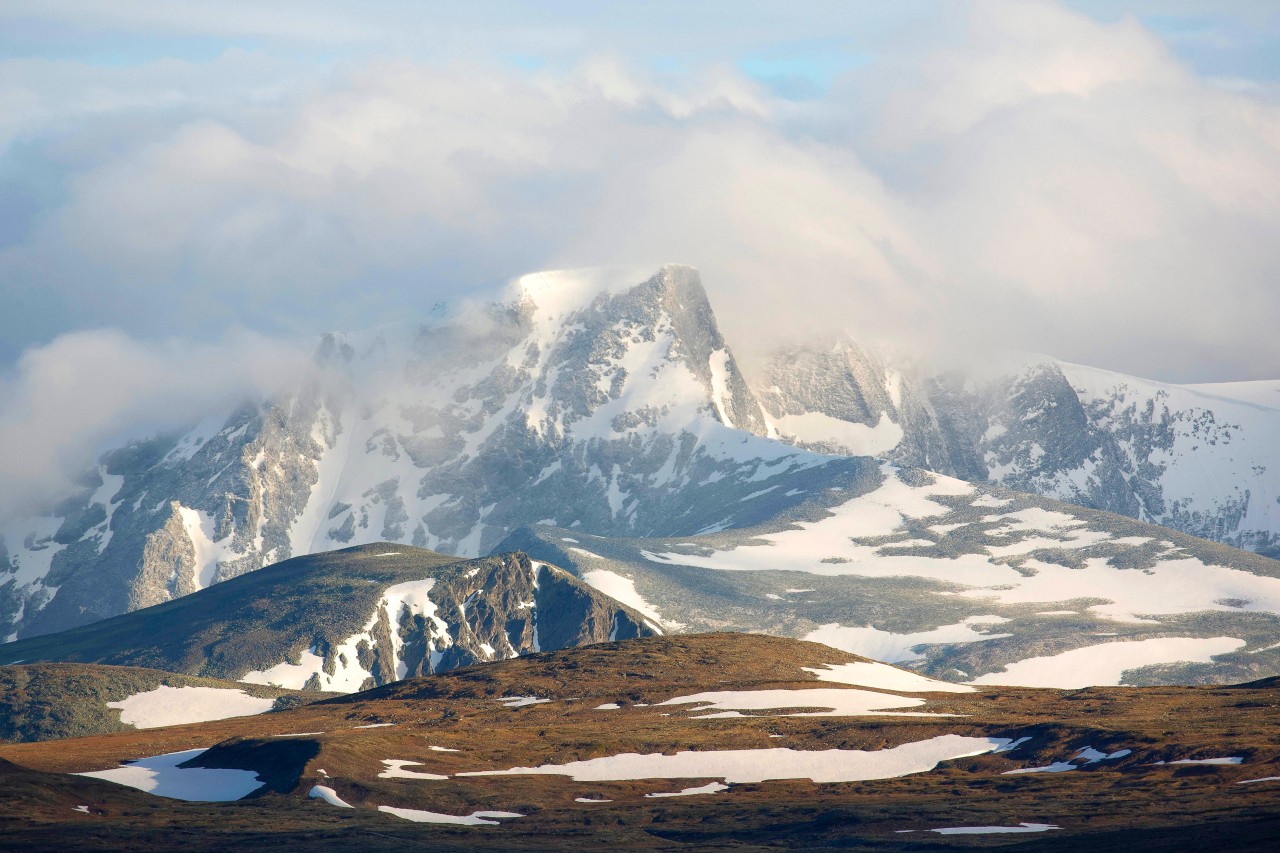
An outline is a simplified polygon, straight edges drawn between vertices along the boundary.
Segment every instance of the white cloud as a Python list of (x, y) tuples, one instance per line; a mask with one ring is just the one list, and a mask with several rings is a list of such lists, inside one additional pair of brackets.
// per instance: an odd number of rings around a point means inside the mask
[[(677, 261), (698, 265), (736, 348), (840, 325), (910, 343), (1001, 343), (1160, 378), (1217, 379), (1280, 375), (1273, 328), (1280, 313), (1280, 105), (1245, 88), (1229, 90), (1190, 71), (1132, 17), (1105, 23), (1044, 3), (982, 2), (952, 14), (964, 22), (900, 40), (814, 101), (786, 102), (727, 66), (711, 63), (679, 77), (655, 73), (622, 53), (534, 73), (491, 62), (478, 44), (469, 62), (363, 61), (308, 70), (262, 53), (228, 52), (212, 63), (162, 63), (112, 71), (66, 63), (8, 65), (0, 102), (19, 105), (0, 126), (9, 158), (38, 152), (56, 187), (0, 253), (0, 299), (19, 308), (0, 315), (0, 339), (23, 346), (62, 330), (109, 324), (141, 339), (215, 335), (230, 324), (303, 333), (406, 317), (474, 284), (539, 267)], [(564, 37), (563, 20), (542, 34), (550, 44)], [(169, 28), (213, 26), (196, 17)], [(128, 26), (128, 7), (111, 20)]]
[(214, 410), (230, 410), (248, 397), (258, 398), (276, 391), (282, 382), (297, 378), (307, 363), (305, 350), (241, 331), (210, 343), (175, 341), (156, 344), (141, 343), (116, 331), (98, 330), (64, 334), (47, 345), (27, 350), (10, 375), (0, 378), (0, 464), (0, 513), (17, 509), (30, 511), (42, 501), (52, 500), (94, 461), (96, 453), (123, 440), (191, 424)]

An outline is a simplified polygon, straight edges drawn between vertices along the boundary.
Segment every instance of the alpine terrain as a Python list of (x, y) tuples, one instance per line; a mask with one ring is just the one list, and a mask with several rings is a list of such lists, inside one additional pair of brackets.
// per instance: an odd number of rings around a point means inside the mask
[(1071, 691), (949, 684), (812, 643), (740, 633), (648, 638), (535, 654), (396, 683), (283, 711), (161, 728), (0, 747), (0, 847), (29, 850), (209, 850), (282, 848), (316, 850), (781, 850), (935, 851), (958, 848), (1123, 851), (1183, 849), (1271, 850), (1280, 824), (1280, 752), (1273, 737), (1275, 681), (1231, 687), (1095, 688)]
[[(1162, 386), (1033, 358), (965, 375), (923, 376), (847, 341), (793, 347), (756, 369), (755, 391), (722, 336), (695, 270), (671, 265), (652, 274), (626, 269), (530, 274), (466, 302), (440, 306), (420, 324), (323, 338), (311, 372), (292, 393), (213, 414), (183, 434), (158, 437), (106, 453), (78, 493), (45, 514), (5, 523), (0, 603), (9, 659), (123, 663), (234, 678), (271, 671), (283, 687), (350, 690), (431, 669), (401, 655), (395, 640), (397, 615), (427, 619), (417, 592), (387, 591), (382, 620), (370, 598), (334, 624), (295, 632), (246, 657), (209, 655), (198, 632), (174, 640), (190, 660), (112, 654), (99, 633), (72, 648), (59, 633), (203, 592), (295, 557), (381, 541), (387, 551), (424, 548), (465, 558), (524, 551), (633, 608), (627, 618), (671, 631), (732, 628), (814, 639), (863, 654), (909, 663), (946, 680), (1058, 685), (1229, 682), (1280, 673), (1280, 562), (1209, 539), (1266, 552), (1275, 534), (1274, 415), (1264, 386), (1243, 393)], [(450, 665), (523, 653), (533, 646), (491, 634)], [(380, 647), (380, 656), (362, 658), (346, 646)], [(438, 589), (463, 607), (467, 594)]]

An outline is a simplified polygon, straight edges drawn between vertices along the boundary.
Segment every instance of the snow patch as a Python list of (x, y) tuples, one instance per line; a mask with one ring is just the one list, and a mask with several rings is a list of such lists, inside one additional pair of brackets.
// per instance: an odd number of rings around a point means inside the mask
[(712, 782), (702, 786), (686, 788), (676, 792), (651, 793), (645, 794), (645, 798), (662, 798), (688, 796), (706, 794), (712, 794), (723, 791), (728, 790), (730, 786), (717, 782)]
[(261, 787), (263, 783), (253, 771), (232, 769), (184, 768), (177, 766), (204, 753), (207, 749), (199, 748), (140, 759), (113, 769), (72, 774), (81, 776), (100, 779), (140, 790), (162, 797), (197, 802), (219, 802), (239, 800)]
[(314, 798), (321, 799), (330, 804), (338, 807), (347, 808), (354, 808), (352, 806), (341, 799), (333, 788), (325, 786), (317, 785), (311, 788), (308, 794), (308, 798)]
[(1058, 825), (1025, 822), (1015, 826), (996, 826), (962, 827), (932, 829), (928, 831), (944, 835), (963, 835), (1017, 833), (1035, 833), (1062, 828)]
[(1228, 637), (1211, 638), (1159, 638), (1136, 641), (1109, 642), (1077, 649), (1055, 655), (1030, 658), (1007, 665), (1003, 670), (983, 675), (969, 682), (975, 684), (1073, 689), (1091, 686), (1120, 685), (1126, 671), (1156, 664), (1191, 662), (1210, 663), (1215, 656), (1243, 649), (1246, 641)]
[(153, 690), (137, 693), (118, 701), (106, 703), (106, 707), (121, 710), (120, 722), (142, 729), (209, 721), (260, 714), (272, 710), (274, 699), (254, 697), (236, 689), (187, 686), (178, 688), (162, 685)]
[(462, 773), (457, 776), (528, 775), (566, 775), (578, 781), (618, 781), (648, 779), (713, 778), (729, 783), (755, 783), (779, 779), (808, 779), (817, 783), (859, 781), (898, 777), (932, 770), (939, 762), (988, 753), (1008, 744), (1008, 739), (941, 735), (927, 740), (909, 743), (887, 749), (869, 751), (836, 749), (805, 751), (786, 748), (700, 751), (682, 751), (672, 755), (628, 753), (560, 764)]
[(974, 687), (940, 681), (879, 662), (853, 662), (841, 664), (828, 664), (822, 669), (807, 667), (801, 668), (815, 675), (819, 680), (843, 684), (905, 692), (941, 692), (964, 693), (975, 692)]
[(422, 765), (419, 761), (385, 759), (381, 761), (385, 768), (378, 774), (378, 778), (396, 778), (430, 780), (444, 780), (450, 778), (446, 775), (441, 775), (427, 772), (408, 770), (404, 768), (410, 765)]
[(971, 616), (959, 623), (940, 626), (930, 630), (899, 634), (867, 626), (844, 626), (834, 623), (824, 625), (804, 636), (804, 640), (821, 643), (841, 650), (889, 663), (905, 662), (922, 659), (924, 656), (914, 651), (917, 646), (935, 643), (970, 643), (1005, 638), (1013, 635), (1002, 633), (983, 633), (978, 626), (1009, 621), (1001, 616)]
[(649, 604), (636, 590), (634, 581), (615, 572), (601, 569), (596, 569), (583, 573), (582, 580), (591, 587), (633, 609), (652, 620), (670, 628), (677, 629), (684, 628), (682, 624), (661, 618), (656, 608)]
[(819, 412), (806, 412), (800, 415), (787, 415), (773, 419), (777, 428), (802, 443), (836, 444), (853, 456), (877, 456), (890, 452), (902, 441), (904, 434), (902, 427), (891, 419), (887, 413), (882, 412), (875, 426), (841, 420)]
[(385, 806), (379, 806), (377, 810), (412, 822), (423, 823), (465, 825), (499, 825), (499, 820), (489, 820), (485, 818), (512, 818), (523, 817), (523, 814), (503, 811), (477, 811), (468, 815), (460, 816), (413, 809)]
[(905, 697), (851, 688), (811, 688), (807, 689), (771, 689), (748, 691), (712, 691), (673, 698), (657, 704), (664, 706), (696, 703), (701, 705), (692, 712), (703, 712), (719, 709), (723, 713), (702, 713), (694, 719), (702, 719), (743, 716), (738, 710), (759, 711), (792, 708), (826, 708), (831, 710), (769, 715), (790, 717), (855, 716), (878, 714), (900, 716), (950, 716), (915, 712), (892, 712), (887, 709), (914, 707), (924, 704), (925, 700), (917, 697)]

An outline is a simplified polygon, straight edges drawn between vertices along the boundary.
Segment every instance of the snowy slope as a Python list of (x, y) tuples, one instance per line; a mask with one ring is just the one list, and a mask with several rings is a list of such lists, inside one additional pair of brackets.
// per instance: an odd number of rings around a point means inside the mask
[(1071, 687), (1091, 684), (1237, 682), (1280, 672), (1280, 563), (1123, 517), (886, 464), (875, 478), (848, 482), (814, 497), (788, 517), (748, 529), (685, 538), (623, 539), (582, 535), (538, 526), (519, 531), (499, 548), (517, 548), (572, 569), (593, 585), (598, 577), (626, 583), (649, 607), (684, 622), (686, 630), (745, 629), (812, 640), (880, 660), (904, 663), (953, 681)]
[(1166, 384), (1031, 355), (1007, 354), (980, 364), (935, 375), (846, 339), (780, 350), (754, 377), (770, 428), (794, 444), (827, 453), (867, 454), (973, 481), (986, 481), (1160, 524), (1194, 535), (1273, 556), (1280, 554), (1280, 382), (1252, 382), (1197, 386)]

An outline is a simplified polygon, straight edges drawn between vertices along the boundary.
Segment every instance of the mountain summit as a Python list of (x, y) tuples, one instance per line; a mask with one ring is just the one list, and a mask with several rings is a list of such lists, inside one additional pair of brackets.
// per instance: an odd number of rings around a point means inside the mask
[(139, 442), (106, 455), (82, 492), (44, 517), (9, 524), (3, 535), (10, 580), (0, 587), (0, 635), (25, 637), (60, 630), (169, 600), (293, 556), (376, 541), (402, 542), (462, 556), (482, 555), (519, 526), (539, 522), (615, 535), (684, 535), (762, 521), (860, 462), (819, 456), (763, 437), (764, 417), (719, 329), (695, 270), (670, 265), (647, 277), (616, 272), (546, 272), (521, 277), (486, 298), (441, 308), (421, 325), (322, 338), (310, 380), (293, 394), (211, 416), (186, 433)]

